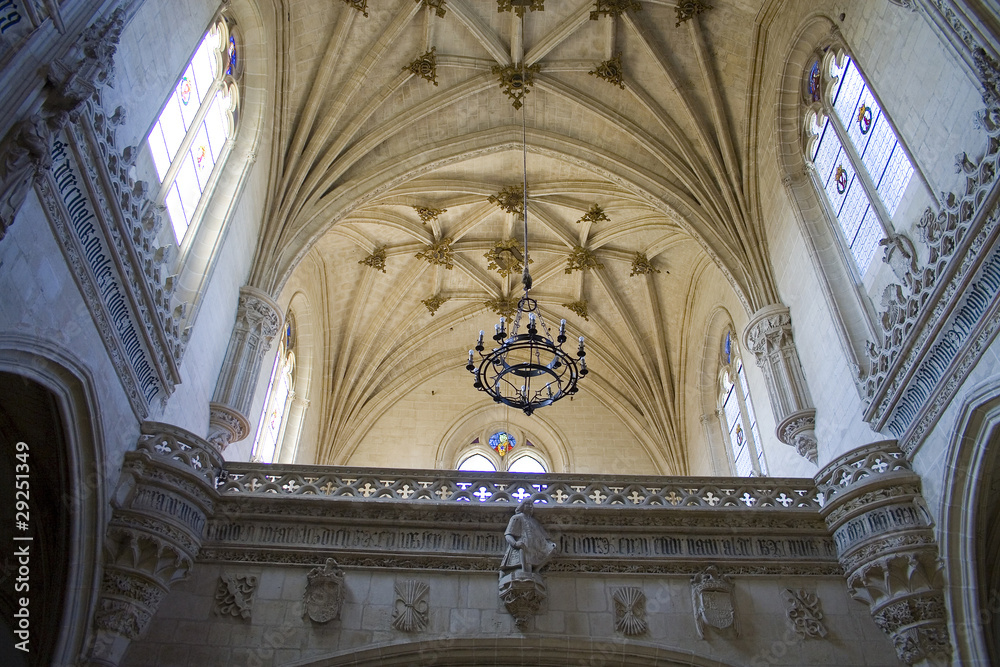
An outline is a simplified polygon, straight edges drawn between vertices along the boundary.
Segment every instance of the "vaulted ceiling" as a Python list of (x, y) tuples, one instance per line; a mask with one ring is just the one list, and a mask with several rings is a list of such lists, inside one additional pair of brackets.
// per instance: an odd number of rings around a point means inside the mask
[[(473, 390), (463, 360), (479, 329), (491, 329), (500, 300), (521, 295), (519, 272), (504, 275), (485, 257), (497, 244), (521, 239), (520, 218), (488, 199), (522, 182), (522, 130), (526, 138), (530, 253), (535, 295), (549, 320), (569, 319), (571, 333), (587, 335), (592, 373), (580, 391), (593, 391), (641, 443), (662, 473), (684, 473), (689, 469), (684, 444), (688, 355), (703, 352), (706, 321), (693, 316), (698, 300), (730, 303), (748, 313), (777, 299), (756, 210), (751, 100), (755, 19), (761, 3), (742, 0), (689, 1), (547, 0), (543, 10), (499, 11), (496, 0), (315, 0), (290, 2), (279, 38), (284, 42), (267, 215), (250, 282), (273, 293), (302, 291), (318, 319), (312, 403), (321, 413), (317, 461), (342, 464), (384, 411), (427, 377), (443, 374), (468, 386), (469, 404), (486, 398)], [(529, 79), (520, 101), (511, 97), (502, 79), (504, 67)], [(574, 251), (592, 266), (576, 271), (568, 263)]]

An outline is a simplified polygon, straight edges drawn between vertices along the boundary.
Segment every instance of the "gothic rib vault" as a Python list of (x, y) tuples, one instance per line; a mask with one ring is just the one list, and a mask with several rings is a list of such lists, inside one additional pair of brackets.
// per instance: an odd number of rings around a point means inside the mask
[[(519, 279), (489, 270), (485, 252), (519, 235), (516, 217), (487, 200), (521, 180), (521, 110), (525, 114), (532, 265), (536, 294), (550, 322), (568, 318), (572, 335), (587, 335), (592, 370), (584, 389), (606, 405), (621, 429), (642, 444), (644, 463), (663, 473), (683, 474), (690, 471), (684, 435), (701, 427), (689, 414), (704, 379), (693, 377), (691, 361), (705, 354), (703, 319), (692, 315), (706, 303), (749, 314), (777, 300), (753, 190), (756, 154), (743, 113), (753, 68), (746, 56), (755, 9), (746, 3), (723, 3), (711, 10), (684, 16), (673, 2), (644, 2), (641, 9), (592, 17), (593, 2), (550, 3), (543, 11), (498, 12), (493, 4), (456, 0), (446, 3), (444, 16), (418, 2), (372, 4), (365, 15), (346, 4), (306, 1), (289, 7), (289, 62), (275, 121), (277, 149), (265, 228), (259, 238), (250, 284), (272, 294), (302, 292), (326, 326), (316, 347), (328, 394), (313, 399), (321, 414), (316, 462), (347, 463), (381, 414), (439, 373), (440, 384), (466, 385), (459, 363), (479, 331), (497, 318), (484, 303), (519, 296)], [(524, 64), (530, 83), (518, 98), (505, 95), (502, 68), (517, 70)], [(451, 255), (438, 265), (415, 257), (434, 243), (445, 243)], [(567, 272), (569, 256), (582, 247), (593, 268)], [(595, 74), (614, 58), (621, 85)], [(459, 412), (428, 407), (449, 423)], [(595, 204), (603, 209), (606, 219), (585, 217)], [(376, 271), (362, 263), (376, 253), (381, 257)], [(472, 393), (456, 410), (465, 409), (479, 398)], [(586, 320), (569, 308), (586, 304)], [(573, 418), (565, 406), (553, 419)]]

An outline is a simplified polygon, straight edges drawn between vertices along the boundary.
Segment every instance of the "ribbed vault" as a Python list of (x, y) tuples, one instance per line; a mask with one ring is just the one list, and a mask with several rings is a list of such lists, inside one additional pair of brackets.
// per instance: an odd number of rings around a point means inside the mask
[[(571, 334), (588, 336), (591, 369), (585, 388), (603, 403), (663, 473), (687, 473), (682, 361), (703, 341), (705, 323), (689, 320), (693, 300), (726, 294), (749, 313), (777, 298), (751, 196), (750, 143), (742, 110), (752, 69), (750, 30), (755, 11), (741, 2), (727, 2), (683, 20), (674, 2), (642, 2), (642, 9), (591, 20), (594, 2), (549, 3), (543, 12), (498, 13), (494, 0), (446, 0), (444, 17), (414, 0), (370, 3), (367, 17), (347, 3), (290, 2), (283, 12), (289, 58), (279, 90), (268, 214), (249, 282), (275, 295), (294, 283), (324, 315), (320, 362), (324, 384), (311, 400), (322, 416), (316, 458), (321, 463), (345, 463), (383, 415), (429, 378), (472, 385), (461, 360), (477, 333), (497, 319), (485, 302), (519, 296), (518, 272), (505, 276), (489, 267), (486, 255), (497, 243), (520, 239), (520, 219), (487, 200), (521, 181), (522, 114), (504, 94), (495, 66), (539, 66), (524, 100), (533, 290), (550, 321), (570, 320)], [(415, 256), (447, 240), (451, 266), (435, 265)], [(598, 268), (569, 272), (567, 261), (580, 248)], [(594, 75), (603, 65), (622, 76), (614, 82)], [(470, 386), (468, 404), (445, 409), (463, 411), (480, 399)], [(596, 204), (607, 218), (586, 219)], [(422, 218), (418, 207), (440, 212)]]

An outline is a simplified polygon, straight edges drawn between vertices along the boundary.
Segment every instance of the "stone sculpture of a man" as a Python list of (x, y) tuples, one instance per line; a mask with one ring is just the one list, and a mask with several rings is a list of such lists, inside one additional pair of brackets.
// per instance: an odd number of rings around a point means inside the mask
[(533, 516), (533, 504), (531, 500), (525, 500), (519, 504), (514, 515), (510, 519), (505, 532), (505, 538), (508, 545), (500, 565), (501, 577), (513, 574), (515, 578), (533, 578), (535, 571), (543, 567), (555, 553), (557, 545), (550, 540), (544, 528)]

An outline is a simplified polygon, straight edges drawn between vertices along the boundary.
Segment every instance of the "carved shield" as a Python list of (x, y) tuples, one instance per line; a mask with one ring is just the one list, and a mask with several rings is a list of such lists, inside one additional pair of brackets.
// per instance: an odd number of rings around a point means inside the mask
[(314, 622), (323, 623), (339, 618), (343, 601), (343, 591), (344, 573), (337, 566), (336, 561), (328, 559), (324, 567), (316, 567), (308, 574), (308, 581), (303, 598), (304, 613)]
[(729, 592), (705, 590), (701, 594), (702, 605), (701, 612), (704, 622), (709, 625), (718, 629), (732, 627), (735, 615)]

